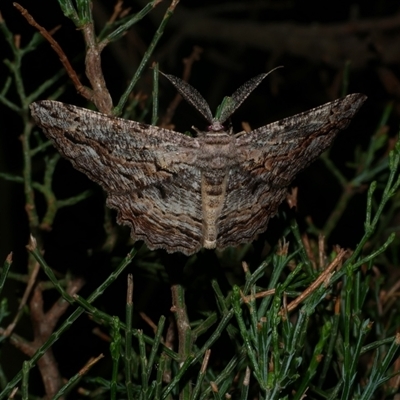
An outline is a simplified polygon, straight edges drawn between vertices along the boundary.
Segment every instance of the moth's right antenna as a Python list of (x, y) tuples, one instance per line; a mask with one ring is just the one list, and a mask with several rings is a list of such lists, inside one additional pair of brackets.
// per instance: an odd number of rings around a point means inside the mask
[(222, 106), (219, 115), (216, 116), (216, 121), (222, 124), (235, 112), (251, 93), (267, 76), (276, 70), (284, 66), (279, 66), (266, 73), (261, 74), (251, 79), (238, 88), (229, 98), (229, 101), (226, 101), (224, 106)]

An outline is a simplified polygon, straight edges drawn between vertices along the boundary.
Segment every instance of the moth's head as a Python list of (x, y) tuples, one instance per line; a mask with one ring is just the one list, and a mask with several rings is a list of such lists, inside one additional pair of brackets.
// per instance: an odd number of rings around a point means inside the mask
[(215, 133), (219, 132), (223, 132), (226, 130), (223, 124), (219, 121), (214, 120), (213, 122), (212, 120), (212, 124), (207, 127), (208, 132), (215, 132)]

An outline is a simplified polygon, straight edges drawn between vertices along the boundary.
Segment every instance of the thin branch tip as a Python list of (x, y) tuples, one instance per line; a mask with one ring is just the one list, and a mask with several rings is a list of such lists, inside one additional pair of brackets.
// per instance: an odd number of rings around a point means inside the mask
[(395, 340), (396, 345), (400, 345), (400, 333), (396, 333)]
[(35, 237), (31, 234), (30, 237), (29, 244), (25, 247), (29, 250), (28, 251), (32, 252), (36, 250), (37, 248), (37, 241)]
[(6, 262), (10, 264), (11, 264), (13, 260), (12, 261), (13, 252), (11, 252), (7, 255), (6, 260)]
[(18, 3), (17, 2), (13, 2), (13, 5), (16, 9), (17, 7), (17, 10), (21, 12), (22, 15), (26, 14), (27, 12), (28, 14), (27, 10)]

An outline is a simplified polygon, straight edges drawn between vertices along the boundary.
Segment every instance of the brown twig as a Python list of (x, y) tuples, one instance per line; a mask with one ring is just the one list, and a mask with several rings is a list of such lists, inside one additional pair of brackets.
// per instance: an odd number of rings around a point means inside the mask
[(87, 373), (92, 366), (97, 363), (100, 359), (104, 358), (104, 356), (105, 355), (101, 354), (99, 356), (95, 358), (91, 358), (78, 373), (78, 374), (82, 376)]
[(169, 349), (173, 349), (176, 335), (175, 334), (175, 327), (171, 316), (170, 324), (168, 326), (167, 331), (165, 337), (165, 344)]
[(99, 327), (95, 327), (92, 329), (92, 333), (98, 337), (102, 340), (106, 342), (111, 342), (111, 338), (108, 334), (103, 332)]
[(205, 374), (211, 353), (211, 350), (209, 349), (208, 348), (205, 352), (201, 367), (200, 372), (200, 373)]
[(92, 89), (85, 86), (80, 82), (79, 78), (62, 49), (49, 32), (43, 27), (37, 23), (27, 10), (17, 3), (13, 3), (16, 8), (20, 11), (29, 24), (36, 28), (49, 43), (57, 54), (67, 73), (79, 94), (80, 94), (88, 100), (92, 101), (100, 111), (107, 114), (111, 114), (112, 106), (112, 100), (106, 85), (101, 66), (101, 52), (106, 45), (106, 42), (97, 44), (93, 24), (87, 24), (81, 28), (84, 36), (87, 47), (85, 62), (86, 70), (86, 75), (92, 85)]
[[(114, 41), (112, 46), (108, 49), (111, 53), (112, 58), (115, 62), (115, 64), (120, 66), (123, 74), (127, 77), (131, 76), (132, 70), (135, 66), (139, 64), (141, 59), (147, 50), (147, 45), (140, 36), (139, 32), (134, 29), (130, 29), (124, 33), (123, 40)], [(113, 21), (115, 9), (110, 19), (108, 10), (105, 4), (97, 1), (93, 3), (93, 16), (97, 26), (110, 25)], [(118, 18), (124, 18), (129, 12), (131, 8), (129, 7), (122, 10), (122, 11)]]
[(251, 372), (251, 370), (247, 365), (245, 375), (243, 381), (243, 386), (249, 386), (250, 382)]
[(11, 334), (22, 315), (25, 306), (36, 281), (37, 276), (40, 269), (40, 265), (35, 261), (34, 267), (29, 275), (28, 282), (18, 308), (17, 313), (12, 322), (8, 326), (4, 332), (3, 336), (7, 337)]
[(93, 93), (89, 88), (84, 86), (80, 81), (78, 76), (73, 68), (64, 52), (60, 46), (46, 29), (37, 23), (28, 11), (19, 4), (14, 2), (13, 4), (20, 12), (22, 16), (26, 19), (29, 24), (37, 29), (41, 34), (49, 43), (55, 52), (56, 52), (68, 75), (72, 81), (78, 93), (87, 99), (92, 101)]
[(325, 236), (321, 234), (319, 234), (318, 239), (319, 266), (319, 268), (322, 270), (324, 268), (326, 256), (325, 253)]
[(8, 398), (10, 400), (14, 399), (17, 392), (18, 392), (19, 388), (17, 387), (15, 387), (10, 394)]
[(248, 304), (251, 300), (262, 298), (264, 298), (268, 296), (274, 295), (276, 291), (275, 289), (270, 289), (270, 290), (259, 292), (256, 293), (251, 295), (245, 296), (241, 291), (241, 297), (244, 303)]
[(290, 243), (288, 241), (287, 242), (285, 237), (281, 238), (283, 239), (279, 239), (278, 243), (278, 247), (276, 251), (276, 254), (280, 256), (285, 256), (288, 254), (289, 246)]
[(249, 267), (246, 261), (243, 261), (242, 264), (242, 268), (245, 274), (247, 274), (249, 271)]
[[(182, 284), (178, 283), (171, 284), (172, 300), (172, 305), (171, 310), (174, 314), (178, 335), (178, 349), (179, 361), (182, 365), (187, 360), (191, 353), (194, 338), (193, 337), (189, 319), (187, 313), (185, 298), (185, 290)], [(186, 398), (192, 389), (190, 387), (191, 383), (189, 380), (181, 390), (180, 398)]]
[(139, 312), (140, 317), (151, 327), (154, 333), (158, 332), (157, 331), (157, 325), (152, 321), (150, 317), (149, 317), (143, 312)]
[(98, 109), (103, 113), (111, 115), (113, 106), (111, 97), (106, 85), (102, 70), (100, 53), (108, 43), (106, 42), (97, 44), (94, 28), (93, 24), (86, 24), (82, 30), (87, 48), (86, 50), (85, 65), (85, 69), (86, 75), (90, 82), (93, 90), (93, 95), (92, 100)]
[(313, 268), (316, 272), (317, 269), (317, 266), (313, 251), (312, 250), (310, 241), (308, 236), (305, 232), (302, 236), (302, 241), (308, 257), (312, 264)]
[(133, 305), (133, 295), (134, 287), (133, 276), (132, 274), (128, 274), (127, 279), (127, 296), (126, 301), (128, 305)]
[(241, 126), (244, 132), (247, 133), (251, 131), (252, 129), (250, 123), (246, 121), (242, 121), (241, 124)]
[(172, 304), (171, 311), (174, 313), (177, 326), (179, 347), (178, 351), (182, 362), (186, 359), (187, 356), (185, 344), (186, 345), (190, 335), (191, 329), (184, 299), (184, 290), (181, 284), (177, 284), (171, 285), (172, 299)]
[(385, 291), (383, 295), (381, 296), (380, 297), (380, 301), (382, 309), (381, 311), (383, 316), (387, 313), (392, 311), (400, 296), (400, 280), (398, 280), (394, 283), (395, 284), (388, 289), (390, 290)]
[(347, 250), (341, 249), (334, 260), (331, 263), (312, 284), (300, 295), (287, 306), (287, 312), (293, 311), (297, 306), (314, 292), (320, 285), (324, 283), (328, 283), (332, 272), (337, 266), (341, 264), (343, 260), (347, 255)]
[(109, 25), (115, 22), (117, 18), (119, 18), (124, 11), (125, 14), (126, 10), (123, 9), (123, 0), (118, 0), (115, 5), (114, 8), (113, 12), (107, 23)]
[[(30, 357), (48, 340), (60, 318), (65, 312), (70, 304), (61, 297), (45, 314), (41, 287), (39, 283), (34, 289), (29, 304), (34, 335), (34, 339), (31, 342), (27, 341), (15, 333), (11, 334), (9, 340), (14, 346)], [(50, 348), (38, 361), (37, 365), (41, 374), (46, 394), (46, 398), (51, 399), (58, 392), (62, 384), (61, 376), (58, 369), (57, 363)], [(69, 294), (72, 295), (79, 291), (85, 282), (81, 279), (70, 280), (65, 291)], [(5, 331), (0, 331), (1, 335)]]
[(298, 187), (292, 187), (290, 191), (289, 191), (287, 195), (286, 200), (289, 206), (289, 208), (293, 208), (296, 210), (297, 210), (298, 196)]
[[(169, 349), (173, 349), (174, 348), (175, 336), (175, 325), (171, 317), (170, 323), (168, 326), (167, 331), (165, 337), (165, 344)], [(164, 370), (163, 375), (163, 382), (168, 383), (172, 382), (172, 372), (171, 370), (170, 363), (167, 363), (167, 368)], [(165, 354), (163, 356), (167, 357)]]

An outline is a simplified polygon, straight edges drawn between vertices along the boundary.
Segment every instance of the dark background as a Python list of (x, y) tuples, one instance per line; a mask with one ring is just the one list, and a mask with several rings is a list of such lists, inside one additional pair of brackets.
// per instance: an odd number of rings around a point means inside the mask
[[(390, 135), (396, 136), (399, 119), (400, 14), (398, 1), (255, 1), (182, 1), (177, 8), (151, 60), (159, 62), (161, 71), (181, 77), (183, 68), (182, 59), (190, 55), (195, 45), (203, 49), (200, 60), (194, 63), (189, 82), (205, 97), (213, 111), (225, 95), (229, 95), (246, 80), (280, 65), (285, 67), (272, 73), (233, 116), (233, 126), (239, 131), (241, 121), (247, 121), (254, 128), (317, 106), (341, 96), (345, 64), (350, 61), (348, 93), (358, 92), (366, 94), (369, 99), (355, 119), (348, 130), (339, 135), (332, 150), (332, 158), (346, 175), (352, 174), (346, 163), (352, 159), (356, 146), (366, 147), (387, 103), (393, 102), (394, 110), (389, 120)], [(55, 190), (60, 199), (75, 194), (90, 187), (95, 194), (76, 206), (60, 210), (52, 230), (44, 234), (46, 257), (55, 269), (84, 275), (88, 283), (83, 292), (86, 296), (107, 276), (114, 261), (128, 252), (125, 244), (118, 245), (110, 255), (99, 250), (104, 239), (103, 223), (104, 197), (99, 188), (62, 159), (57, 169), (54, 181)], [(169, 3), (165, 1), (137, 25), (120, 41), (108, 47), (103, 54), (103, 66), (108, 87), (116, 103), (134, 73)], [(10, 251), (14, 252), (14, 271), (26, 272), (26, 246), (29, 233), (24, 206), (22, 185), (0, 180), (0, 264)], [(334, 206), (340, 193), (340, 186), (320, 160), (297, 177), (294, 185), (299, 187), (297, 218), (302, 229), (306, 230), (305, 217), (311, 216), (316, 226), (321, 227)], [(84, 44), (81, 33), (63, 15), (55, 0), (33, 2), (25, 0), (20, 2), (40, 24), (49, 30), (60, 24), (55, 37), (80, 75), (84, 76), (83, 50)], [(18, 116), (0, 103), (0, 171), (20, 175), (22, 170), (22, 158), (19, 138), (23, 127)], [(58, 58), (46, 41), (24, 59), (22, 68), (27, 94), (61, 68)], [(329, 245), (337, 243), (344, 247), (354, 247), (362, 236), (366, 196), (365, 192), (354, 198), (329, 240)], [(145, 310), (150, 315), (168, 314), (170, 305), (168, 286), (148, 282), (137, 287), (135, 293), (137, 308)], [(12, 1), (1, 1), (0, 6), (2, 16), (13, 33), (20, 35), (21, 44), (27, 43), (35, 31), (12, 5)], [(181, 102), (172, 121), (177, 131), (190, 130), (192, 124), (202, 130), (207, 124), (190, 106)], [(106, 312), (119, 314), (123, 310), (125, 280), (110, 289)], [(282, 232), (282, 223), (276, 217), (254, 252), (262, 255), (265, 241), (274, 245)], [(112, 12), (113, 1), (95, 1), (94, 16), (99, 30)], [(159, 103), (162, 116), (175, 94), (175, 89), (161, 77)], [(66, 85), (65, 95), (59, 100), (72, 104), (87, 106), (66, 77), (60, 80)], [(223, 261), (208, 253), (198, 255), (203, 275), (211, 274), (214, 266)], [(152, 72), (148, 67), (136, 89), (151, 96), (152, 86)], [(156, 258), (158, 263), (166, 265), (183, 262), (183, 256), (168, 256), (162, 251)], [(44, 163), (38, 156), (33, 165), (34, 177), (40, 181)], [(3, 60), (13, 56), (0, 34), (0, 53)], [(72, 365), (70, 371), (64, 362), (62, 373), (69, 375), (88, 358), (82, 352), (82, 359)], [(147, 2), (125, 1), (136, 13)], [(75, 347), (74, 335), (85, 336), (85, 321), (70, 338)], [(0, 89), (8, 73), (3, 62), (0, 66)], [(23, 289), (18, 287), (13, 290), (15, 305)], [(9, 97), (18, 103), (17, 95), (12, 87)], [(38, 209), (43, 209), (42, 199), (38, 196)], [(80, 342), (88, 349), (89, 340)], [(127, 238), (128, 233), (122, 229), (121, 236)], [(195, 289), (188, 297), (198, 295)], [(49, 302), (58, 296), (49, 295)], [(68, 342), (60, 345), (68, 349)], [(197, 305), (203, 306), (197, 297)]]

